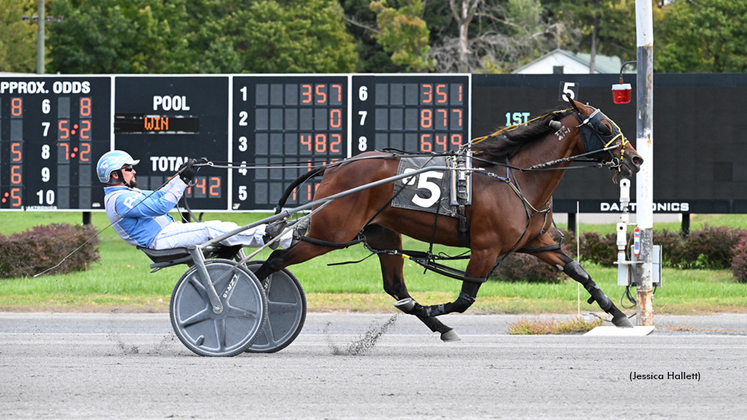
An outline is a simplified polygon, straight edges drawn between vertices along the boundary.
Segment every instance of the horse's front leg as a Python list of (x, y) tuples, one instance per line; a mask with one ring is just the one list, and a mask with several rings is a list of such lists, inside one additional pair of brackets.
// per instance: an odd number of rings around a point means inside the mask
[[(424, 315), (417, 310), (413, 311), (415, 307), (422, 308), (410, 295), (406, 286), (403, 274), (404, 261), (401, 256), (378, 254), (382, 272), (383, 283), (385, 292), (399, 302), (413, 302), (411, 307), (394, 304), (405, 313), (416, 315), (432, 332), (440, 332), (442, 340), (447, 341), (459, 340), (458, 336), (454, 333), (452, 328), (447, 326), (433, 316)], [(390, 250), (402, 250), (401, 235), (380, 225), (370, 225), (365, 228), (364, 232), (368, 245), (375, 249)]]
[[(590, 293), (591, 297), (587, 302), (590, 303), (596, 301), (601, 309), (613, 316), (612, 323), (619, 327), (634, 327), (627, 317), (598, 286), (592, 279), (590, 275), (582, 268), (578, 262), (573, 260), (559, 249), (556, 250), (534, 253), (536, 257), (551, 265), (562, 269), (564, 273), (578, 282)], [(555, 243), (546, 233), (544, 240), (535, 242), (529, 246), (533, 247), (545, 246)]]
[[(404, 302), (400, 302), (400, 309), (418, 316), (432, 317), (455, 312), (463, 313), (474, 303), (482, 283), (464, 280), (462, 285), (460, 294), (455, 301), (443, 304), (422, 306), (413, 301), (412, 303)], [(495, 251), (491, 250), (485, 250), (481, 251), (473, 249), (466, 271), (466, 276), (475, 279), (482, 279), (486, 277), (490, 271), (496, 258)], [(452, 340), (459, 340), (458, 335), (452, 331), (446, 338), (442, 335), (443, 341)]]

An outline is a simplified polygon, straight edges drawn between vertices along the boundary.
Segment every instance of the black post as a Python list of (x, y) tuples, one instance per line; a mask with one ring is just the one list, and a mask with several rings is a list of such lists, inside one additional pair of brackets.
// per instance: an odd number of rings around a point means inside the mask
[(91, 225), (92, 212), (83, 212), (83, 224), (86, 225)]
[(687, 238), (690, 232), (690, 213), (683, 213), (682, 216), (682, 220), (681, 233), (683, 238)]
[(577, 236), (577, 213), (568, 213), (568, 218), (567, 227), (568, 231), (573, 232), (574, 236)]

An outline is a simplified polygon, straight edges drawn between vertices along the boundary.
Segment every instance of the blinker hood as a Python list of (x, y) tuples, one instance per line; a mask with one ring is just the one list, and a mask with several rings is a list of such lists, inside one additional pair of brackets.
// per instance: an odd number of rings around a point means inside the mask
[[(574, 114), (579, 122), (581, 131), (584, 150), (587, 153), (601, 150), (611, 145), (618, 137), (622, 137), (621, 131), (617, 125), (597, 108), (588, 118), (584, 119), (582, 115), (578, 113)], [(604, 123), (605, 120), (612, 128), (612, 132), (606, 135), (610, 130)]]

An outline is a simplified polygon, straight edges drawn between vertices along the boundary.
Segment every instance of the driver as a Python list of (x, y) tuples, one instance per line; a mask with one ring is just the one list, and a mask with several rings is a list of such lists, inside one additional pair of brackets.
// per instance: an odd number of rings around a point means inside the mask
[[(179, 168), (179, 176), (175, 176), (157, 192), (137, 190), (136, 172), (134, 168), (139, 162), (123, 151), (115, 150), (102, 155), (97, 164), (97, 175), (100, 181), (105, 184), (105, 207), (107, 215), (116, 232), (129, 244), (158, 250), (185, 247), (201, 244), (240, 227), (234, 222), (211, 221), (196, 223), (178, 223), (168, 214), (177, 204), (195, 173), (193, 166), (194, 160), (189, 160)], [(254, 227), (219, 242), (228, 246), (240, 245), (248, 247), (260, 247), (283, 231), (286, 222), (282, 221), (273, 224)], [(294, 244), (292, 232), (288, 232), (270, 246), (288, 248)]]

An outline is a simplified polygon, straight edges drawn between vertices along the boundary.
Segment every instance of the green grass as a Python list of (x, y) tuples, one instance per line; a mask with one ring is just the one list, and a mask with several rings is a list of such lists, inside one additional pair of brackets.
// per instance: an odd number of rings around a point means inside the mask
[[(100, 260), (85, 272), (34, 278), (0, 279), (0, 310), (73, 310), (106, 311), (114, 309), (137, 311), (165, 311), (174, 285), (186, 269), (184, 265), (149, 273), (150, 260), (142, 253), (123, 242), (110, 227), (101, 233)], [(380, 310), (393, 311), (393, 300), (383, 292), (378, 259), (374, 256), (360, 263), (330, 267), (329, 263), (360, 260), (369, 255), (362, 245), (346, 248), (289, 268), (303, 284), (311, 310)], [(681, 314), (711, 312), (744, 312), (747, 307), (747, 285), (735, 283), (727, 270), (685, 270), (663, 269), (664, 286), (657, 291), (654, 300), (654, 312)], [(469, 312), (476, 313), (568, 313), (577, 311), (579, 290), (577, 283), (569, 280), (556, 284), (543, 284), (520, 282), (488, 282), (482, 286), (477, 300)], [(453, 301), (459, 293), (460, 282), (430, 272), (423, 274), (423, 268), (407, 260), (405, 264), (405, 275), (409, 290), (420, 303), (431, 304)], [(5, 235), (26, 230), (32, 226), (53, 223), (82, 223), (82, 213), (4, 212), (0, 232)], [(616, 269), (581, 263), (599, 285), (614, 301), (619, 302), (625, 289), (616, 285)], [(696, 229), (707, 223), (714, 226), (745, 226), (747, 217), (732, 215), (693, 215), (691, 229)], [(205, 219), (232, 220), (242, 225), (264, 218), (267, 214), (212, 213), (205, 215)], [(598, 306), (586, 304), (587, 292), (580, 288), (580, 310), (585, 311), (598, 311)], [(100, 230), (108, 225), (105, 214), (98, 212), (91, 217), (95, 227)], [(582, 225), (582, 231), (596, 229), (601, 233), (614, 232), (614, 225)], [(428, 245), (405, 239), (405, 248), (425, 250)], [(665, 223), (654, 227), (679, 230), (679, 223)], [(266, 250), (256, 258), (264, 260), (270, 253)], [(437, 246), (436, 251), (446, 249)]]

